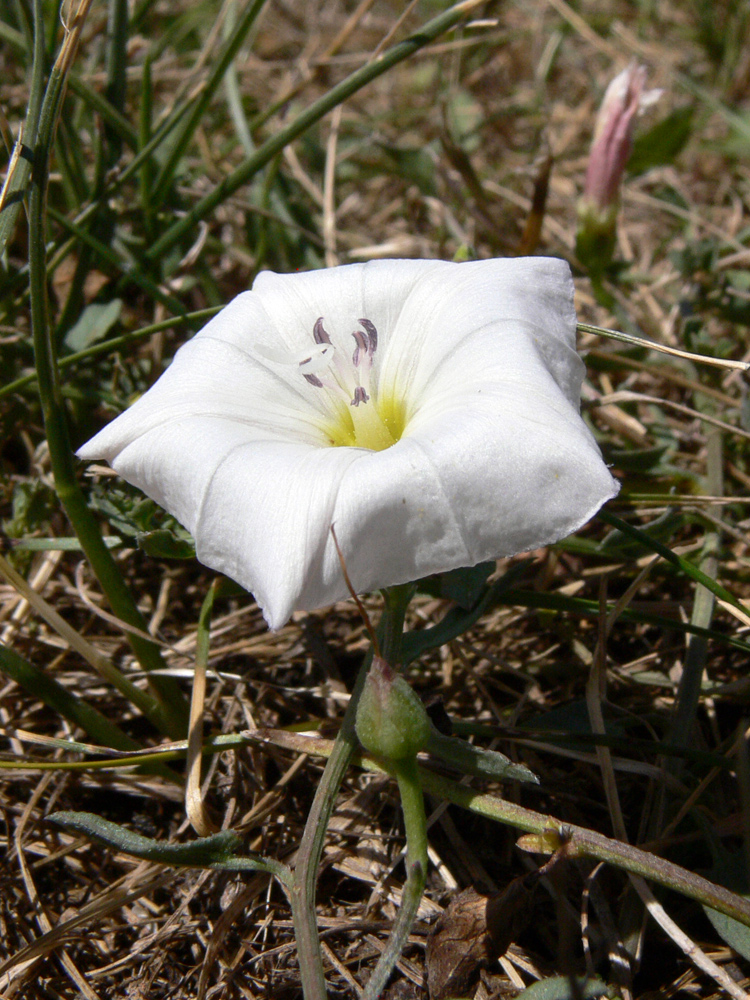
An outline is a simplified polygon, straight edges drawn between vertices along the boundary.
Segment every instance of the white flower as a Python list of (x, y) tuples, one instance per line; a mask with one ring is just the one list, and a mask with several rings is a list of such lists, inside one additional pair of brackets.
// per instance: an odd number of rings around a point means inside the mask
[(78, 451), (81, 459), (107, 459), (117, 472), (168, 510), (195, 536), (198, 559), (242, 584), (255, 595), (271, 628), (283, 626), (295, 609), (314, 609), (347, 596), (330, 529), (333, 523), (355, 588), (362, 592), (542, 546), (575, 531), (619, 490), (578, 412), (583, 365), (576, 352), (572, 281), (567, 263), (550, 257), (457, 263), (389, 259), (288, 276), (265, 272), (177, 353), (169, 369), (143, 397)]

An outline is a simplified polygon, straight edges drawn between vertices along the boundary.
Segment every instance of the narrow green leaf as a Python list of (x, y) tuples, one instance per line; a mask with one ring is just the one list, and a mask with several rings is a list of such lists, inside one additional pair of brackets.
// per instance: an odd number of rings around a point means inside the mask
[(457, 738), (444, 735), (433, 728), (427, 749), (430, 754), (439, 758), (464, 773), (495, 780), (514, 780), (538, 784), (540, 779), (525, 765), (516, 764), (504, 755), (496, 751), (482, 749)]
[[(82, 551), (82, 546), (77, 537), (66, 537), (62, 538), (21, 538), (13, 541), (11, 549), (31, 552), (38, 551)], [(116, 548), (122, 546), (122, 539), (116, 536), (108, 536), (103, 539), (108, 548)]]
[(141, 859), (168, 864), (203, 867), (224, 863), (233, 858), (241, 843), (240, 837), (232, 831), (225, 831), (187, 843), (169, 843), (145, 837), (120, 825), (88, 812), (59, 811), (48, 818), (65, 829), (82, 833), (110, 847)]
[(274, 876), (288, 886), (292, 883), (292, 874), (286, 866), (279, 862), (256, 855), (238, 856), (236, 852), (241, 846), (242, 840), (235, 832), (227, 830), (183, 844), (169, 843), (148, 838), (97, 815), (85, 812), (61, 811), (48, 816), (50, 820), (67, 830), (82, 833), (106, 846), (141, 859), (168, 865), (214, 869), (228, 871), (260, 871)]

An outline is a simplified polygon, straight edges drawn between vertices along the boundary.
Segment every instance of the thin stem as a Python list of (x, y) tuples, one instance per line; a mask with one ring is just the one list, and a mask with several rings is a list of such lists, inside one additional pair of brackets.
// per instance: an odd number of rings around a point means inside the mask
[(363, 1000), (378, 1000), (402, 952), (414, 923), (425, 886), (428, 861), (427, 822), (420, 776), (415, 759), (406, 759), (393, 768), (398, 784), (404, 818), (407, 847), (405, 861), (407, 880), (403, 890), (401, 904), (386, 947), (382, 953), (364, 991)]
[(382, 637), (381, 642), (382, 658), (395, 669), (403, 662), (403, 634), (405, 617), (408, 606), (416, 588), (414, 584), (405, 584), (384, 589), (382, 593), (385, 603), (385, 613), (381, 622)]
[(214, 602), (219, 584), (219, 580), (214, 580), (209, 588), (201, 609), (197, 630), (194, 675), (190, 709), (189, 729), (186, 768), (187, 779), (185, 796), (186, 812), (195, 831), (201, 836), (207, 836), (215, 831), (204, 805), (201, 790), (201, 768), (203, 757), (204, 708), (206, 685), (206, 676), (210, 647), (210, 628)]
[[(550, 815), (537, 812), (496, 796), (483, 794), (438, 774), (426, 767), (419, 767), (421, 786), (427, 793), (499, 823), (530, 833), (533, 837), (525, 838), (518, 845), (536, 853), (551, 854), (564, 846), (568, 856), (584, 856), (635, 873), (693, 899), (750, 927), (750, 901), (683, 868), (647, 851), (618, 841), (588, 829), (563, 822)], [(286, 733), (276, 733), (270, 742), (296, 751), (326, 757), (333, 752), (334, 742), (317, 737), (313, 739)], [(354, 759), (356, 765), (374, 773), (388, 773), (381, 763), (364, 753), (358, 753)], [(230, 743), (221, 741), (222, 749)]]
[[(317, 924), (315, 903), (318, 868), (328, 826), (338, 792), (357, 745), (355, 726), (357, 707), (373, 655), (370, 649), (361, 667), (338, 734), (318, 787), (308, 816), (297, 856), (294, 884), (291, 894), (292, 913), (296, 936), (304, 1000), (326, 1000), (327, 994)], [(406, 608), (412, 592), (410, 588), (394, 588), (385, 592), (386, 602), (383, 615), (378, 627), (380, 646), (400, 658), (400, 640)]]
[(498, 822), (524, 830), (536, 835), (520, 845), (538, 853), (552, 853), (564, 845), (568, 856), (585, 857), (604, 862), (646, 878), (691, 898), (750, 927), (750, 901), (683, 868), (651, 853), (610, 838), (585, 828), (563, 823), (555, 818), (530, 810), (495, 796), (483, 795), (426, 769), (420, 769), (421, 781), (426, 792)]
[(355, 722), (357, 704), (373, 657), (370, 649), (360, 670), (336, 740), (317, 789), (306, 823), (295, 866), (295, 882), (291, 896), (293, 921), (295, 929), (304, 1000), (326, 1000), (327, 994), (320, 949), (315, 903), (318, 868), (327, 829), (338, 792), (356, 746)]

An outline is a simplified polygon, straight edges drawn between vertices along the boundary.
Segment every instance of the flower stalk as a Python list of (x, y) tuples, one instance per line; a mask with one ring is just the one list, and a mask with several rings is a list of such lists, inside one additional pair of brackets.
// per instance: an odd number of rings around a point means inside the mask
[[(316, 792), (305, 826), (294, 871), (294, 883), (290, 895), (304, 1000), (327, 1000), (327, 991), (323, 969), (315, 903), (318, 871), (328, 826), (342, 781), (357, 747), (357, 739), (355, 727), (358, 707), (375, 651), (371, 646), (361, 667), (337, 736)], [(412, 594), (411, 587), (391, 588), (387, 593), (383, 615), (378, 626), (377, 643), (397, 653), (407, 607)]]
[(397, 780), (403, 813), (407, 847), (405, 859), (407, 879), (402, 892), (401, 904), (388, 941), (367, 983), (362, 1000), (378, 1000), (403, 950), (414, 923), (425, 887), (428, 862), (427, 824), (423, 791), (415, 757), (410, 757), (393, 765), (393, 772)]

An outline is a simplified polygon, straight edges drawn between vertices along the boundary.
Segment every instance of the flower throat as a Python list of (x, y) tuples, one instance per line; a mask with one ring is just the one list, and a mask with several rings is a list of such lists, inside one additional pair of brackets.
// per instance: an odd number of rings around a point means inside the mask
[(332, 445), (364, 448), (375, 451), (384, 450), (399, 441), (404, 429), (405, 417), (403, 404), (392, 394), (382, 392), (372, 379), (373, 360), (378, 347), (378, 332), (370, 320), (363, 318), (357, 320), (361, 328), (351, 332), (355, 345), (350, 359), (335, 349), (321, 317), (314, 324), (313, 335), (317, 349), (298, 363), (304, 378), (316, 388), (326, 391), (332, 404), (331, 423), (325, 428)]

